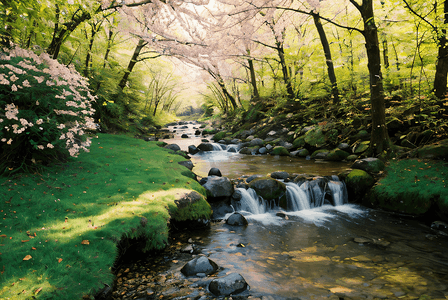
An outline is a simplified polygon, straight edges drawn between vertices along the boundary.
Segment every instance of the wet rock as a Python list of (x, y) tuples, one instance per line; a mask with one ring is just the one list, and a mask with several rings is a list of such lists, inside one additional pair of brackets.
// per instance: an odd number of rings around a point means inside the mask
[(290, 219), (289, 218), (287, 214), (283, 211), (280, 211), (276, 213), (276, 216), (280, 217), (286, 220)]
[(230, 217), (226, 220), (226, 224), (234, 226), (247, 226), (248, 224), (248, 222), (244, 216), (238, 212), (236, 212), (229, 216)]
[(212, 175), (214, 176), (209, 176), (208, 175), (206, 183), (202, 185), (206, 189), (207, 195), (207, 196), (212, 197), (230, 197), (234, 193), (234, 189), (233, 185), (230, 180), (226, 177), (220, 177), (216, 176)]
[(254, 180), (254, 179), (263, 177), (263, 175), (255, 174), (256, 175), (252, 175), (246, 178), (246, 183), (249, 183)]
[(227, 152), (234, 153), (238, 152), (237, 148), (233, 147), (230, 147)]
[(190, 160), (186, 160), (188, 161), (184, 161), (178, 162), (178, 164), (184, 166), (190, 170), (191, 171), (193, 169), (194, 165)]
[(188, 147), (188, 153), (193, 155), (199, 152), (200, 151), (195, 145), (191, 145), (189, 146)]
[(284, 171), (276, 171), (271, 173), (271, 178), (278, 179), (283, 179), (283, 180), (288, 178), (289, 177), (289, 173)]
[(199, 144), (197, 148), (202, 151), (213, 151), (213, 145), (210, 143), (204, 142), (200, 144)]
[(221, 171), (217, 168), (214, 168), (214, 167), (210, 169), (208, 173), (208, 176), (213, 176), (213, 175), (215, 176), (222, 177)]
[(266, 200), (271, 200), (276, 199), (282, 196), (286, 191), (286, 187), (284, 183), (274, 179), (270, 178), (258, 178), (251, 181), (249, 186), (256, 191), (259, 196)]
[(188, 134), (183, 134), (182, 133), (181, 138), (189, 138)]
[(305, 142), (313, 147), (317, 147), (318, 148), (322, 147), (325, 143), (325, 137), (323, 133), (323, 131), (321, 127), (316, 127), (306, 132), (305, 137)]
[(268, 152), (272, 150), (274, 147), (270, 144), (268, 144), (265, 146)]
[(258, 150), (259, 154), (267, 154), (267, 150), (266, 147), (262, 147)]
[(164, 146), (164, 148), (169, 149), (174, 151), (178, 151), (182, 149), (176, 144), (167, 144), (169, 145)]
[(346, 158), (346, 161), (351, 162), (353, 162), (357, 160), (358, 159), (358, 155), (354, 154), (350, 155)]
[(194, 245), (195, 244), (191, 244), (186, 246), (181, 250), (181, 252), (186, 253), (188, 253), (193, 254), (195, 250)]
[(192, 276), (197, 274), (198, 273), (203, 273), (207, 275), (211, 274), (217, 271), (218, 269), (218, 265), (213, 261), (204, 256), (199, 256), (201, 257), (197, 257), (190, 261), (182, 267), (181, 271), (184, 275), (188, 276)]
[(377, 158), (369, 157), (370, 158), (359, 159), (361, 160), (356, 160), (350, 168), (363, 170), (369, 173), (378, 173), (384, 170), (385, 166), (384, 162)]
[(197, 136), (201, 135), (201, 131), (199, 130), (197, 130), (193, 133)]
[(312, 153), (311, 158), (312, 159), (325, 159), (329, 153), (329, 150), (323, 149), (319, 149), (321, 150), (317, 150)]
[(354, 237), (354, 242), (357, 243), (361, 244), (368, 243), (372, 243), (372, 239), (363, 237), (356, 237), (355, 239)]
[(228, 296), (232, 294), (236, 294), (240, 293), (244, 291), (248, 288), (248, 285), (244, 278), (238, 273), (232, 273), (222, 278), (218, 278), (211, 281), (209, 287), (210, 292), (211, 292), (217, 296)]
[(351, 146), (347, 143), (340, 143), (337, 147), (338, 149), (346, 151), (349, 151), (350, 147)]

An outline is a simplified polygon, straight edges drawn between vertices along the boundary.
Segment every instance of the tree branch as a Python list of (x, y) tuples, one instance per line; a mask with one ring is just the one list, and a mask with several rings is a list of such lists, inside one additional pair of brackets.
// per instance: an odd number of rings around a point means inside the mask
[(438, 28), (432, 24), (422, 16), (415, 11), (409, 4), (406, 0), (403, 0), (403, 1), (410, 12), (411, 12), (416, 16), (422, 20), (422, 21), (426, 23), (436, 32), (438, 32)]

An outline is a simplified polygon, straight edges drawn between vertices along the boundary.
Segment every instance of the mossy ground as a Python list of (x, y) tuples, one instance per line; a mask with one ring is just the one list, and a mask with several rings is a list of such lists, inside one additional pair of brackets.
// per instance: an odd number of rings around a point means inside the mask
[(409, 160), (401, 160), (391, 161), (389, 165), (386, 169), (387, 174), (383, 179), (379, 180), (371, 192), (368, 200), (373, 204), (385, 209), (412, 214), (420, 215), (428, 212), (431, 207), (435, 208), (437, 213), (448, 218), (448, 163), (441, 161), (411, 159)]
[[(11, 178), (2, 177), (0, 183), (0, 299), (77, 299), (112, 283), (113, 277), (111, 270), (118, 253), (117, 244), (121, 238), (143, 236), (147, 240), (146, 249), (162, 248), (167, 243), (169, 215), (176, 215), (175, 194), (195, 190), (204, 195), (204, 189), (189, 176), (191, 172), (177, 163), (185, 159), (152, 143), (127, 137), (101, 134), (94, 138), (89, 153), (84, 153), (72, 161), (47, 168), (42, 174), (22, 175)], [(194, 208), (177, 213), (181, 219), (202, 217), (207, 218), (211, 212), (207, 202), (203, 200), (195, 203)]]

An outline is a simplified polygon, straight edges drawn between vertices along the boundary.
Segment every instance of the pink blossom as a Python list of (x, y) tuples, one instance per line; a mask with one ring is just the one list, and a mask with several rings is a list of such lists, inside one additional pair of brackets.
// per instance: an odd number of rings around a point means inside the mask
[(10, 145), (11, 144), (13, 140), (10, 138), (7, 143), (8, 144)]
[(11, 90), (15, 92), (16, 91), (19, 89), (17, 87), (14, 83), (11, 87)]
[(31, 86), (28, 80), (24, 80), (22, 84), (23, 84), (24, 87), (31, 87)]
[(53, 147), (55, 146), (50, 143), (48, 143), (47, 146), (47, 148), (51, 148), (49, 149), (55, 148)]
[(42, 145), (38, 145), (37, 147), (38, 149), (43, 150), (44, 148), (44, 146)]
[(37, 125), (39, 125), (43, 123), (43, 120), (42, 119), (38, 119), (36, 122)]
[(11, 76), (10, 75), (10, 79), (9, 77), (10, 81), (14, 82), (18, 80), (20, 78), (18, 77), (14, 74)]

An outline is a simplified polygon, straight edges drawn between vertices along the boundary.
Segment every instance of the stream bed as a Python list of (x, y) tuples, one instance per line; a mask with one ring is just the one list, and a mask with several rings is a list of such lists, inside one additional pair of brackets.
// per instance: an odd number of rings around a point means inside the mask
[[(264, 214), (245, 213), (249, 226), (230, 226), (219, 220), (212, 222), (210, 228), (199, 230), (183, 230), (179, 228), (170, 235), (170, 245), (162, 252), (136, 256), (122, 261), (116, 269), (117, 277), (112, 295), (112, 299), (226, 299), (213, 295), (207, 288), (211, 280), (232, 273), (240, 273), (249, 285), (247, 290), (228, 299), (389, 299), (448, 299), (448, 235), (419, 220), (351, 204), (335, 206), (327, 205), (311, 209), (282, 213), (280, 218), (274, 210)], [(219, 167), (224, 177), (235, 178), (243, 175), (264, 174), (280, 170), (327, 175), (336, 174), (349, 166), (345, 163), (323, 163), (289, 158), (245, 156), (238, 154), (211, 153), (193, 156), (196, 175), (205, 176), (210, 167)], [(208, 257), (219, 266), (218, 272), (208, 276), (184, 276), (180, 270), (188, 261), (200, 255)], [(199, 144), (191, 139), (179, 139), (178, 143), (184, 150), (190, 144)], [(167, 142), (176, 143), (176, 139)]]

